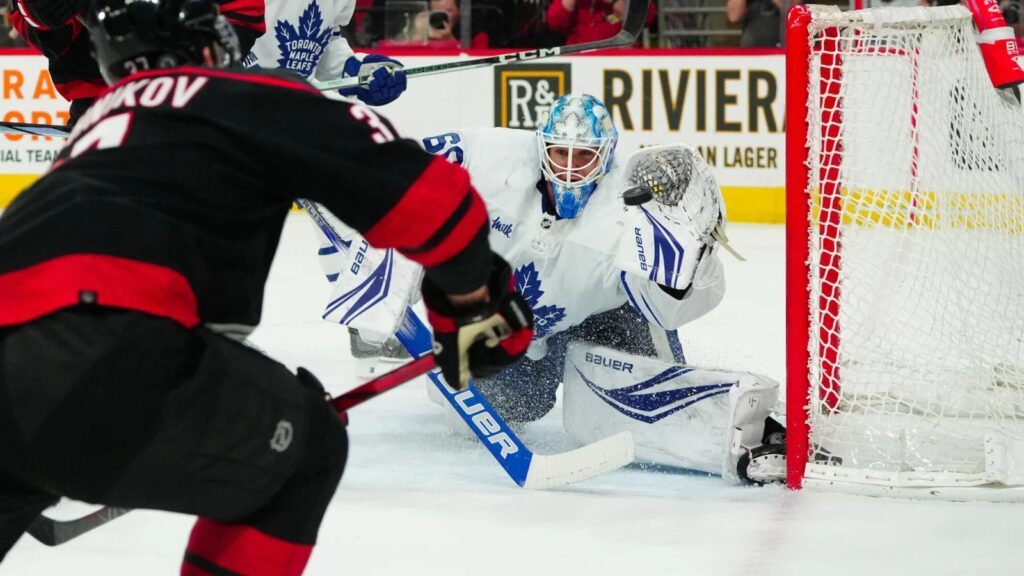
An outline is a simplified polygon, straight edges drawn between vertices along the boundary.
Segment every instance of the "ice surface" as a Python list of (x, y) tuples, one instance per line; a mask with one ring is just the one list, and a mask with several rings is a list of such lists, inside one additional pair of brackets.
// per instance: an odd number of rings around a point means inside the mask
[[(725, 576), (944, 575), (1024, 575), (1024, 548), (1017, 543), (1024, 530), (1024, 505), (975, 503), (920, 502), (734, 486), (716, 478), (627, 469), (559, 490), (531, 493), (515, 486), (476, 440), (450, 431), (437, 407), (426, 400), (422, 383), (413, 383), (351, 411), (351, 451), (347, 472), (326, 516), (307, 575), (501, 575), (532, 576), (721, 575)], [(729, 235), (749, 262), (741, 263), (724, 254), (729, 287), (724, 302), (713, 313), (680, 331), (689, 360), (700, 365), (757, 371), (782, 380), (784, 373), (784, 233), (779, 226), (731, 225)], [(319, 320), (318, 311), (329, 291), (316, 262), (312, 228), (304, 214), (291, 215), (268, 286), (264, 323), (254, 336), (255, 343), (291, 366), (308, 366), (337, 394), (357, 384), (352, 374), (362, 368), (349, 356), (346, 331)], [(24, 536), (0, 566), (2, 575), (177, 575), (192, 518), (159, 512), (136, 511), (61, 547), (50, 549)], [(539, 454), (569, 448), (557, 413), (522, 430), (523, 440)]]

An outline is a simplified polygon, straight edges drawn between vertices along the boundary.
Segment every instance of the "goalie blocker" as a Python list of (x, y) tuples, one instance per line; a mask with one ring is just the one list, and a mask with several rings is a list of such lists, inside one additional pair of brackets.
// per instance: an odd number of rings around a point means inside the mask
[(765, 376), (743, 372), (711, 370), (670, 363), (581, 342), (574, 342), (569, 346), (564, 369), (564, 427), (576, 441), (586, 443), (613, 433), (628, 431), (634, 436), (636, 461), (719, 474), (730, 479), (759, 484), (785, 481), (784, 430), (770, 415), (778, 399), (779, 383)]

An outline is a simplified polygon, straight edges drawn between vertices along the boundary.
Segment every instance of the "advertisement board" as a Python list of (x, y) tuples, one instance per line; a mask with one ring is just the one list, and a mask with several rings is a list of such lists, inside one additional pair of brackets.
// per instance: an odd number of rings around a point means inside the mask
[[(421, 138), (466, 127), (495, 126), (534, 130), (559, 95), (571, 91), (590, 93), (604, 100), (621, 132), (617, 154), (624, 155), (644, 146), (681, 141), (699, 149), (713, 169), (726, 198), (730, 220), (749, 222), (784, 222), (784, 55), (779, 51), (651, 50), (619, 50), (411, 78), (408, 90), (394, 103), (378, 108), (406, 137)], [(1, 54), (3, 120), (48, 123), (66, 120), (67, 103), (54, 92), (43, 57), (17, 52)], [(0, 202), (4, 203), (31, 179), (45, 171), (62, 142), (39, 137), (5, 135), (0, 150)], [(472, 56), (408, 51), (395, 55), (409, 68)]]

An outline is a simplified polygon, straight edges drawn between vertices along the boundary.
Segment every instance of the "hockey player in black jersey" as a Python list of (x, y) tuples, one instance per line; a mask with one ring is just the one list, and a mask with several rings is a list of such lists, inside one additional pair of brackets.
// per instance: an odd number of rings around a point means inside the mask
[(427, 268), (423, 295), (436, 331), (438, 363), (447, 370), (481, 376), (500, 369), (522, 354), (533, 335), (528, 305), (510, 289), (509, 268), (487, 245), (487, 214), (465, 171), (398, 137), (392, 125), (367, 107), (328, 100), (298, 78), (224, 70), (238, 55), (235, 34), (210, 0), (97, 0), (89, 26), (103, 74), (114, 85), (85, 113), (51, 171), (18, 197), (0, 219), (0, 560), (40, 512), (62, 496), (120, 507), (161, 509), (197, 515), (181, 574), (300, 574), (305, 566), (326, 507), (342, 474), (348, 437), (315, 378), (303, 370), (298, 377), (278, 363), (227, 336), (244, 336), (260, 319), (263, 289), (292, 198), (280, 191), (293, 190), (324, 205), (376, 245), (395, 247)]

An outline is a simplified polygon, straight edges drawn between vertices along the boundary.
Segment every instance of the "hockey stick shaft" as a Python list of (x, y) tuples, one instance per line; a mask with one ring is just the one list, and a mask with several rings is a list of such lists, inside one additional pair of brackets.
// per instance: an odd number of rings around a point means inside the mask
[(70, 129), (65, 126), (44, 124), (37, 124), (17, 122), (8, 122), (4, 121), (0, 123), (0, 134), (11, 134), (35, 136), (48, 137), (66, 137), (70, 135)]
[[(435, 359), (431, 354), (408, 363), (340, 395), (329, 401), (338, 412), (340, 417), (347, 422), (346, 411), (428, 372), (436, 367)], [(70, 520), (56, 520), (40, 514), (26, 531), (43, 545), (56, 546), (71, 540), (130, 512), (132, 508), (104, 507), (85, 516)]]
[(431, 354), (412, 361), (398, 368), (347, 392), (331, 400), (332, 406), (341, 414), (354, 407), (380, 394), (403, 384), (416, 377), (423, 375), (436, 367), (436, 360)]
[[(623, 10), (624, 15), (622, 27), (616, 36), (603, 40), (545, 48), (533, 49), (487, 57), (455, 61), (409, 68), (404, 69), (407, 77), (424, 76), (499, 65), (516, 63), (605, 49), (632, 45), (643, 30), (649, 9), (650, 0), (626, 0)], [(313, 86), (322, 91), (327, 91), (368, 85), (373, 76), (367, 75), (325, 82), (315, 82)]]
[[(426, 76), (499, 65), (511, 64), (631, 45), (636, 41), (645, 26), (650, 0), (625, 0), (623, 26), (616, 36), (604, 40), (546, 48), (533, 49), (480, 58), (453, 61), (404, 69), (407, 77)], [(0, 122), (0, 134), (14, 134), (51, 137), (67, 137), (71, 131), (65, 126), (14, 122)], [(368, 75), (324, 82), (312, 82), (317, 89), (325, 92), (368, 84), (373, 76)]]

